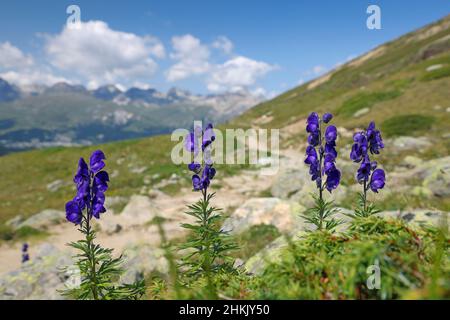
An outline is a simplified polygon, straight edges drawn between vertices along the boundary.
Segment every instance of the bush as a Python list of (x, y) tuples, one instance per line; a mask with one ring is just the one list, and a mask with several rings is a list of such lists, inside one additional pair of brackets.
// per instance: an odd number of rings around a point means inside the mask
[(14, 237), (14, 231), (9, 227), (5, 225), (0, 225), (0, 239), (5, 241), (9, 241), (13, 239)]
[[(437, 260), (435, 252), (448, 252), (449, 246), (448, 238), (441, 242), (443, 248), (438, 248), (437, 229), (414, 229), (399, 220), (388, 220), (373, 216), (368, 218), (354, 220), (348, 232), (343, 235), (335, 235), (326, 231), (309, 233), (302, 239), (293, 243), (283, 251), (279, 261), (266, 266), (262, 275), (239, 281), (240, 285), (230, 281), (224, 292), (239, 298), (245, 292), (247, 298), (258, 299), (399, 299), (407, 296), (419, 288), (424, 288), (434, 281), (440, 283), (447, 281), (450, 270), (449, 262), (444, 254)], [(380, 267), (380, 288), (371, 290), (367, 286), (367, 280), (373, 273), (366, 268), (375, 265)], [(450, 288), (445, 286), (438, 298), (450, 298)], [(431, 297), (429, 293), (425, 293), (422, 298)], [(439, 267), (439, 272), (435, 273), (435, 266)]]
[(240, 249), (236, 256), (243, 259), (248, 259), (263, 248), (281, 235), (277, 228), (272, 225), (261, 224), (253, 226), (248, 230), (244, 232), (237, 237), (237, 242)]
[(386, 136), (391, 136), (412, 135), (417, 133), (423, 131), (427, 130), (431, 128), (435, 120), (435, 118), (431, 116), (427, 116), (415, 114), (409, 115), (401, 115), (392, 117), (384, 121), (381, 125), (383, 132)]

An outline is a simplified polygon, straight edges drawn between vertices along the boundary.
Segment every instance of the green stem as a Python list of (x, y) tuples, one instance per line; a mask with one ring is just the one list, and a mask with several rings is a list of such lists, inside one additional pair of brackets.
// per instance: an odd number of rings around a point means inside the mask
[(363, 209), (364, 215), (367, 215), (366, 210), (367, 194), (367, 182), (368, 181), (364, 180), (364, 184), (363, 186), (364, 190), (363, 197)]
[(96, 261), (95, 256), (93, 250), (92, 236), (90, 222), (90, 216), (88, 212), (85, 220), (86, 226), (86, 239), (88, 247), (88, 252), (90, 267), (90, 278), (92, 282), (91, 285), (91, 289), (93, 296), (94, 300), (98, 300), (97, 282), (96, 273)]
[[(321, 204), (323, 201), (323, 193), (322, 174), (323, 154), (323, 153), (322, 149), (321, 151), (322, 145), (322, 144), (321, 124), (319, 120), (319, 172), (320, 180), (319, 193), (319, 197)], [(322, 208), (321, 207), (320, 214), (320, 220), (318, 228), (318, 230), (321, 230), (323, 225), (323, 219), (324, 213)]]
[(212, 266), (210, 254), (210, 237), (208, 227), (208, 221), (207, 194), (207, 189), (202, 189), (203, 201), (203, 207), (202, 205), (203, 212), (203, 219), (202, 223), (205, 234), (204, 236), (205, 246), (203, 253), (203, 260), (205, 272), (207, 280), (207, 284), (209, 295), (214, 299), (216, 298), (216, 294), (214, 288), (211, 276), (211, 268)]

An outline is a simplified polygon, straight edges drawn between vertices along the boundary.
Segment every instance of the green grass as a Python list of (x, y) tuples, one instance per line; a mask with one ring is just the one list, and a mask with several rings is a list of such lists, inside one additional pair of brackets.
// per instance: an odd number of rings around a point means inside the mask
[(435, 80), (450, 76), (450, 65), (448, 65), (432, 71), (430, 71), (424, 74), (421, 78), (422, 81), (428, 81)]
[(262, 249), (268, 244), (274, 240), (281, 235), (281, 234), (276, 227), (272, 225), (261, 224), (250, 227), (250, 229), (244, 232), (236, 237), (236, 241), (240, 249), (235, 253), (235, 256), (245, 260), (253, 256), (257, 252)]
[(393, 90), (391, 91), (372, 92), (368, 93), (364, 92), (359, 93), (352, 97), (344, 101), (344, 102), (336, 111), (336, 115), (342, 115), (348, 117), (352, 116), (358, 111), (365, 108), (369, 108), (373, 107), (376, 103), (397, 98), (402, 94), (400, 90)]
[(40, 239), (44, 238), (49, 235), (47, 232), (36, 229), (29, 226), (24, 226), (16, 230), (14, 230), (10, 227), (4, 225), (0, 225), (0, 241), (20, 241), (34, 239)]
[(383, 134), (387, 136), (400, 136), (417, 135), (417, 134), (430, 129), (435, 122), (435, 118), (431, 116), (428, 116), (416, 114), (412, 114), (408, 115), (400, 115), (392, 117), (382, 122), (381, 127)]
[[(213, 284), (222, 297), (230, 299), (256, 299), (260, 300), (281, 299), (323, 299), (327, 300), (358, 299), (450, 299), (450, 284), (448, 280), (450, 265), (445, 255), (449, 249), (448, 234), (442, 229), (409, 225), (398, 219), (384, 219), (373, 216), (368, 218), (353, 220), (347, 232), (343, 234), (334, 234), (324, 231), (306, 233), (301, 238), (295, 237), (288, 241), (288, 245), (278, 250), (278, 254), (267, 259), (260, 273), (250, 275), (244, 271), (238, 272), (221, 272), (214, 275)], [(184, 299), (203, 299), (207, 296), (205, 290), (206, 279), (204, 276), (188, 281), (181, 290)], [(150, 299), (169, 299), (173, 298), (170, 286), (164, 278), (156, 281), (149, 285)], [(379, 288), (371, 290), (367, 285), (368, 278), (375, 279), (374, 265), (379, 267)]]

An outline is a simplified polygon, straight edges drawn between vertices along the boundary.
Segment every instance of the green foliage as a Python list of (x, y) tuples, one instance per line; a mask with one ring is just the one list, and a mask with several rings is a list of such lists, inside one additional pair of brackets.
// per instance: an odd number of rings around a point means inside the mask
[(10, 227), (3, 224), (1, 224), (0, 227), (0, 239), (5, 241), (9, 241), (13, 239), (14, 237), (14, 230)]
[(236, 240), (239, 246), (240, 250), (236, 251), (235, 255), (243, 259), (247, 259), (263, 248), (281, 235), (281, 234), (275, 226), (272, 225), (262, 224), (250, 226), (250, 228), (239, 235), (238, 235)]
[(323, 229), (331, 231), (341, 224), (342, 224), (342, 220), (332, 217), (338, 212), (338, 208), (333, 207), (333, 202), (327, 202), (321, 197), (315, 196), (317, 195), (312, 195), (315, 201), (314, 207), (307, 209), (304, 215), (300, 215), (304, 218), (306, 222), (316, 226), (317, 230), (323, 230)]
[(122, 256), (115, 258), (111, 257), (113, 249), (106, 249), (97, 244), (94, 244), (95, 234), (90, 225), (90, 219), (83, 215), (83, 220), (79, 229), (80, 232), (85, 235), (85, 239), (70, 243), (69, 246), (80, 252), (75, 256), (76, 260), (75, 265), (80, 270), (81, 281), (80, 285), (73, 288), (69, 288), (63, 291), (62, 294), (79, 300), (93, 299), (96, 300), (135, 300), (140, 298), (145, 292), (145, 284), (144, 280), (138, 281), (132, 284), (116, 284), (124, 270), (120, 267), (122, 263)]
[(188, 206), (187, 214), (195, 218), (194, 224), (183, 223), (182, 227), (192, 231), (186, 242), (180, 245), (180, 249), (188, 251), (182, 259), (181, 267), (187, 269), (186, 275), (191, 278), (196, 278), (205, 275), (208, 282), (207, 286), (210, 298), (216, 298), (216, 294), (212, 282), (212, 275), (221, 272), (233, 272), (232, 259), (228, 254), (231, 250), (238, 248), (232, 241), (230, 236), (220, 228), (217, 222), (221, 219), (219, 209), (210, 205), (210, 200), (214, 197), (214, 193), (209, 194), (204, 190), (201, 191), (203, 196), (197, 203)]
[(438, 69), (426, 72), (421, 78), (422, 81), (428, 81), (435, 80), (450, 76), (450, 66), (448, 65)]
[(384, 91), (367, 93), (365, 92), (361, 92), (346, 100), (344, 102), (337, 110), (337, 114), (348, 116), (352, 116), (356, 112), (364, 108), (370, 108), (374, 105), (379, 102), (390, 100), (398, 97), (403, 93), (398, 90), (393, 90), (391, 91)]
[(368, 203), (367, 200), (366, 194), (362, 193), (358, 193), (358, 206), (354, 211), (354, 213), (349, 215), (350, 216), (354, 218), (360, 218), (369, 217), (380, 212), (381, 211), (377, 209), (373, 203)]
[(0, 240), (8, 241), (23, 240), (29, 239), (32, 238), (39, 238), (47, 236), (48, 234), (47, 232), (39, 230), (29, 226), (25, 226), (18, 228), (20, 229), (15, 230), (9, 226), (4, 225), (0, 225)]
[(431, 128), (435, 121), (435, 117), (416, 114), (410, 114), (408, 115), (400, 115), (392, 117), (384, 121), (381, 125), (383, 135), (390, 136), (410, 135), (415, 134), (419, 132), (427, 130)]
[[(448, 237), (443, 241), (437, 241), (439, 232), (434, 228), (427, 229), (410, 227), (400, 220), (387, 220), (374, 216), (354, 219), (345, 234), (337, 235), (325, 230), (306, 234), (300, 239), (291, 242), (281, 253), (280, 259), (265, 266), (262, 274), (247, 278), (241, 275), (224, 283), (221, 288), (221, 292), (231, 298), (262, 299), (399, 299), (413, 296), (417, 298), (450, 298), (450, 286), (447, 281), (450, 274), (450, 265), (443, 252), (448, 252), (449, 246)], [(370, 268), (376, 266), (380, 268), (380, 288), (369, 289), (367, 284), (370, 277), (374, 275)], [(442, 289), (434, 296), (430, 295), (433, 276)], [(436, 255), (437, 248), (442, 252), (440, 256)]]

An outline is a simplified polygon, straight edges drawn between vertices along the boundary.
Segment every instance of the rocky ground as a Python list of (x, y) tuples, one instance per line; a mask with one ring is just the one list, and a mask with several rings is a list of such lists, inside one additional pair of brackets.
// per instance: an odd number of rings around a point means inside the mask
[[(261, 175), (259, 170), (242, 171), (237, 175), (213, 181), (221, 186), (214, 201), (215, 206), (223, 208), (228, 217), (222, 228), (236, 235), (247, 230), (253, 225), (270, 224), (286, 235), (297, 236), (309, 228), (299, 216), (312, 203), (309, 195), (314, 189), (303, 161), (303, 150), (287, 149), (280, 152), (280, 171), (275, 175), (267, 176)], [(124, 254), (126, 262), (126, 272), (121, 281), (128, 282), (153, 271), (166, 272), (167, 266), (159, 246), (160, 238), (155, 226), (150, 223), (155, 216), (164, 217), (166, 234), (170, 239), (182, 237), (185, 231), (179, 226), (189, 218), (184, 213), (186, 205), (198, 200), (199, 195), (188, 189), (182, 190), (175, 196), (169, 196), (155, 188), (150, 190), (143, 189), (141, 193), (127, 198), (117, 197), (109, 198), (109, 203), (122, 202), (127, 203), (120, 212), (109, 211), (95, 224), (98, 231), (98, 241), (107, 247), (115, 248), (115, 252)], [(48, 209), (24, 220), (18, 216), (8, 222), (14, 228), (28, 226), (50, 233), (45, 239), (33, 241), (30, 246), (31, 261), (20, 264), (20, 243), (0, 246), (0, 299), (61, 299), (57, 289), (63, 288), (65, 283), (70, 283), (70, 273), (61, 269), (72, 264), (71, 253), (65, 243), (79, 239), (80, 235), (74, 226), (66, 222), (64, 212)], [(382, 200), (394, 193), (409, 195), (448, 197), (450, 193), (450, 157), (425, 161), (416, 155), (407, 155), (393, 171), (388, 173), (388, 185), (377, 197)], [(432, 208), (416, 208), (399, 211), (383, 211), (380, 215), (403, 219), (408, 222), (438, 224), (444, 213)], [(243, 263), (250, 273), (259, 273), (267, 259), (276, 258), (278, 250), (286, 244), (284, 235)], [(390, 142), (398, 149), (411, 150), (411, 154), (419, 147), (430, 142), (424, 138), (402, 137)], [(343, 185), (331, 195), (338, 204), (349, 197), (354, 197), (359, 189), (359, 185)], [(358, 166), (342, 158), (337, 162), (344, 175), (352, 175)], [(349, 210), (342, 208), (341, 214)]]

